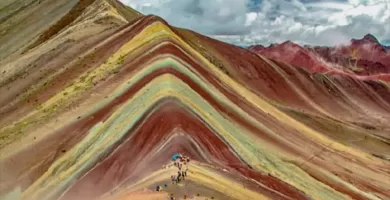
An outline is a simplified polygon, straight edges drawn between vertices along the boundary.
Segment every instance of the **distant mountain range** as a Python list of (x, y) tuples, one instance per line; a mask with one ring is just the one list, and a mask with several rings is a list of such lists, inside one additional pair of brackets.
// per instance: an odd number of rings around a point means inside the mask
[(387, 49), (390, 50), (390, 39), (385, 40), (381, 41), (382, 46)]
[(390, 72), (390, 52), (388, 47), (383, 45), (371, 34), (367, 34), (361, 39), (352, 39), (349, 45), (340, 45), (332, 47), (320, 46), (311, 46), (309, 45), (301, 46), (290, 41), (279, 44), (274, 44), (267, 47), (260, 45), (255, 45), (247, 48), (256, 53), (261, 54), (272, 59), (283, 61), (287, 63), (305, 68), (312, 72), (340, 73), (367, 77), (376, 77), (383, 80), (388, 80)]

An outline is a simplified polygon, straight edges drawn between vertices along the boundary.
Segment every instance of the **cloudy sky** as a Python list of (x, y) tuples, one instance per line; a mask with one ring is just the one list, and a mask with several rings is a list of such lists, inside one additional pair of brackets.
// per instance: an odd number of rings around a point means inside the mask
[(360, 38), (369, 32), (377, 37), (379, 41), (390, 43), (390, 0), (120, 0), (125, 4), (145, 14), (153, 14), (161, 16), (172, 25), (191, 29), (214, 38), (238, 45), (245, 46), (256, 44), (268, 45), (272, 43), (279, 43), (288, 40), (301, 44), (320, 45), (333, 45), (347, 42), (352, 38)]

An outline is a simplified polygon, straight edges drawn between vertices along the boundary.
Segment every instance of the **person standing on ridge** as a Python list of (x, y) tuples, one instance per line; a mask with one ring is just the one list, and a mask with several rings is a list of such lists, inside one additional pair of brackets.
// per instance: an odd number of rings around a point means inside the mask
[(171, 177), (172, 184), (174, 184), (175, 180), (175, 178), (173, 174)]
[(186, 165), (184, 166), (183, 175), (186, 176), (187, 176), (188, 165), (187, 167)]
[(181, 179), (181, 175), (180, 171), (178, 171), (177, 182), (180, 183)]

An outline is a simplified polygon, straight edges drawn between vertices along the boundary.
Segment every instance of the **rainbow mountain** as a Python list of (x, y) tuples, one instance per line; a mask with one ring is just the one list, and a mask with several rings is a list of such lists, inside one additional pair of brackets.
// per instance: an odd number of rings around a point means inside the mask
[[(189, 30), (171, 26), (159, 16), (144, 15), (114, 0), (3, 0), (0, 6), (0, 199), (59, 200), (110, 199), (167, 199), (170, 193), (198, 194), (197, 199), (251, 200), (272, 199), (322, 199), (327, 200), (360, 199), (383, 200), (390, 197), (390, 86), (388, 81), (378, 78), (364, 79), (341, 73), (314, 72), (302, 67), (212, 39)], [(162, 167), (170, 162), (171, 155), (179, 151), (192, 159), (185, 187), (159, 192), (152, 191), (156, 184), (169, 183), (173, 169)]]

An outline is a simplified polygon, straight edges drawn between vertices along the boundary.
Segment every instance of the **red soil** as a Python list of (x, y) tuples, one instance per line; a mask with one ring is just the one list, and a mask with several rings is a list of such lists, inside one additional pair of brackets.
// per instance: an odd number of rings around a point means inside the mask
[[(68, 190), (66, 194), (62, 199), (74, 199), (75, 197), (83, 199), (92, 199), (110, 190), (124, 181), (130, 183), (158, 169), (167, 162), (173, 153), (178, 152), (188, 155), (194, 160), (205, 162), (211, 162), (215, 166), (227, 168), (226, 164), (220, 165), (222, 163), (235, 163), (234, 167), (249, 178), (252, 178), (274, 188), (288, 196), (295, 197), (299, 199), (307, 199), (302, 194), (286, 184), (274, 178), (258, 174), (250, 169), (238, 159), (229, 146), (225, 143), (199, 119), (185, 109), (170, 100), (160, 102), (164, 105), (157, 105), (151, 115), (138, 122), (136, 127), (129, 131), (127, 135), (115, 146), (120, 145), (112, 154), (105, 158), (91, 171)], [(166, 146), (158, 151), (157, 150), (171, 135), (180, 132), (186, 134), (174, 139), (171, 144)], [(280, 199), (284, 199), (266, 188), (258, 187), (259, 192)], [(199, 149), (186, 137), (191, 137), (201, 147)], [(202, 157), (201, 150), (207, 157)], [(104, 178), (99, 175), (105, 174)]]
[[(181, 78), (207, 100), (223, 112), (228, 110), (219, 104), (208, 94), (203, 91), (192, 81), (187, 77), (180, 75), (181, 74), (169, 68), (167, 69), (163, 69), (147, 76), (139, 82), (127, 92), (119, 99), (114, 100), (112, 103), (92, 116), (84, 120), (80, 121), (73, 125), (70, 125), (70, 129), (66, 128), (56, 133), (51, 137), (41, 141), (43, 145), (38, 144), (30, 149), (26, 149), (24, 153), (19, 154), (16, 158), (20, 156), (20, 158), (25, 157), (26, 153), (30, 154), (40, 154), (46, 152), (54, 152), (55, 157), (48, 162), (39, 164), (40, 171), (33, 171), (29, 172), (30, 175), (26, 174), (24, 181), (27, 186), (43, 173), (47, 168), (61, 153), (62, 149), (69, 149), (83, 138), (86, 133), (86, 131), (99, 121), (104, 121), (104, 118), (110, 115), (112, 111), (112, 109), (121, 104), (129, 98), (131, 98), (132, 94), (153, 78), (163, 73), (172, 73)], [(278, 141), (264, 134), (262, 134), (260, 130), (256, 130), (247, 123), (245, 124), (243, 120), (240, 117), (236, 116), (232, 113), (227, 113), (230, 118), (241, 123), (255, 131), (256, 133), (261, 134), (264, 139), (268, 138), (269, 142), (278, 143)], [(7, 168), (17, 170), (13, 173), (18, 175), (22, 163), (17, 162), (7, 163)], [(34, 163), (38, 162), (43, 157), (34, 156), (34, 161), (29, 161)], [(200, 72), (202, 69), (205, 77), (211, 76), (202, 68), (197, 68)], [(125, 68), (129, 70), (125, 73), (131, 73), (131, 71), (137, 69), (129, 66)], [(164, 48), (169, 54), (170, 45), (164, 47)], [(119, 73), (114, 80), (118, 80), (123, 73)], [(234, 101), (239, 101), (236, 96), (230, 95), (230, 98), (235, 97)], [(214, 79), (210, 77), (209, 80), (218, 85)], [(182, 54), (177, 48), (176, 50), (178, 55)], [(162, 54), (162, 51), (156, 51), (156, 54)], [(246, 110), (250, 110), (249, 105), (246, 105)], [(13, 185), (22, 180), (18, 180), (9, 186)], [(60, 143), (65, 144), (62, 146), (55, 146)], [(24, 159), (14, 159), (21, 162)], [(194, 67), (198, 66), (194, 63), (192, 63)], [(294, 152), (294, 149), (290, 149), (291, 152)], [(24, 160), (25, 165), (28, 161)], [(137, 66), (138, 62), (133, 64)], [(107, 81), (113, 80), (114, 79), (108, 79)], [(191, 62), (191, 59), (186, 61)], [(142, 63), (142, 60), (138, 61)], [(221, 90), (223, 88), (219, 86)], [(242, 169), (238, 170), (242, 172)]]

